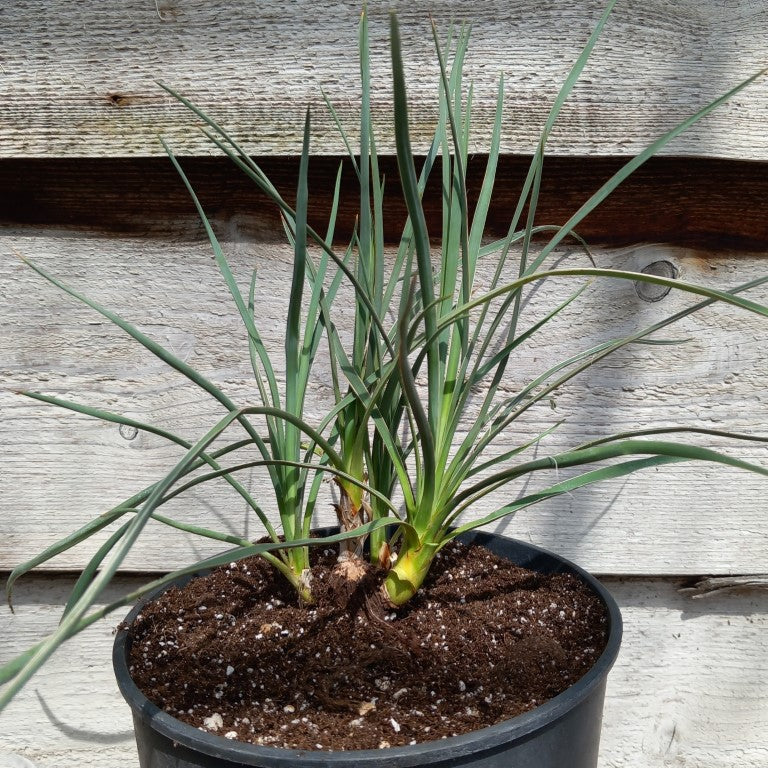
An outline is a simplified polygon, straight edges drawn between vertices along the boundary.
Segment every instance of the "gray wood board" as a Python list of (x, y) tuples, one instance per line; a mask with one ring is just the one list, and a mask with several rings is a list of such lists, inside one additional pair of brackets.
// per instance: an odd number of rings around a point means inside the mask
[[(0, 328), (0, 391), (5, 462), (0, 477), (0, 568), (10, 568), (161, 476), (181, 457), (178, 449), (145, 432), (126, 440), (118, 427), (30, 401), (13, 392), (24, 387), (112, 410), (168, 428), (194, 441), (222, 416), (222, 408), (99, 316), (46, 284), (12, 255), (0, 261)], [(768, 524), (764, 477), (728, 468), (692, 463), (668, 466), (576, 492), (524, 511), (497, 527), (553, 549), (606, 573), (764, 574)], [(536, 448), (536, 455), (550, 454), (612, 432), (673, 424), (766, 433), (765, 319), (718, 305), (664, 332), (664, 339), (694, 339), (681, 345), (627, 349), (529, 410), (500, 443), (498, 450), (529, 440), (560, 419), (566, 422)], [(206, 244), (164, 240), (103, 238), (64, 231), (4, 231), (2, 250), (34, 258), (80, 290), (119, 312), (221, 386), (240, 404), (259, 399), (249, 368), (244, 332)], [(631, 282), (602, 282), (593, 285), (540, 343), (524, 348), (506, 375), (503, 389), (511, 394), (555, 362), (597, 341), (635, 330), (687, 306), (685, 296), (671, 294), (655, 304), (640, 300)], [(225, 245), (237, 277), (245, 285), (252, 263), (259, 266), (258, 317), (265, 343), (276, 352), (279, 379), (291, 251), (284, 245), (235, 237)], [(715, 253), (646, 245), (620, 250), (597, 250), (599, 264), (638, 269), (661, 259), (676, 264), (683, 279), (726, 289), (765, 273), (765, 256)], [(185, 503), (169, 505), (169, 513), (185, 520), (252, 537), (261, 535), (257, 522), (225, 484), (194, 490)], [(145, 532), (125, 566), (135, 570), (164, 570), (216, 551), (219, 545), (155, 527)], [(553, 471), (483, 500), (470, 515), (476, 519), (517, 495), (566, 477), (566, 471)], [(699, 436), (694, 442), (766, 465), (766, 445)], [(540, 286), (526, 306), (523, 322), (530, 322), (574, 285), (562, 281)], [(320, 365), (313, 380), (306, 416), (318, 421), (331, 396), (328, 369)], [(240, 477), (271, 514), (274, 506), (267, 477), (255, 470)], [(63, 555), (52, 568), (80, 568), (93, 545)], [(328, 523), (334, 517), (329, 496), (320, 501), (317, 523)], [(583, 257), (564, 247), (562, 263), (583, 263)], [(766, 301), (765, 289), (753, 292), (754, 299)], [(350, 314), (342, 312), (338, 321), (343, 330)]]
[[(356, 134), (359, 77), (356, 47), (360, 2), (325, 5), (299, 0), (288, 7), (266, 0), (234, 0), (223, 6), (200, 0), (87, 0), (74, 4), (65, 0), (22, 0), (0, 7), (3, 46), (0, 52), (0, 157), (114, 156), (163, 154), (156, 135), (163, 134), (180, 154), (208, 154), (212, 149), (196, 129), (200, 123), (155, 84), (159, 79), (187, 95), (230, 129), (250, 153), (283, 155), (299, 153), (305, 108), (311, 104), (314, 116), (313, 153), (340, 154), (344, 149), (323, 103), (321, 89), (327, 93), (352, 136)], [(716, 0), (634, 0), (619, 4), (549, 142), (554, 154), (628, 155), (638, 152), (646, 143), (765, 65), (764, 41), (768, 32), (768, 7), (754, 0), (742, 0), (724, 5)], [(393, 6), (401, 18), (415, 148), (425, 149), (436, 118), (438, 71), (429, 20), (431, 14), (444, 40), (452, 22), (470, 22), (474, 30), (466, 77), (474, 82), (475, 152), (487, 148), (500, 74), (504, 73), (507, 104), (503, 143), (504, 152), (532, 154), (551, 103), (605, 5), (599, 0), (575, 4), (566, 0), (484, 2), (419, 0), (407, 3), (372, 2), (373, 113), (381, 150), (393, 148), (387, 11)], [(763, 81), (738, 97), (665, 150), (671, 154), (758, 159), (768, 159), (768, 87)]]

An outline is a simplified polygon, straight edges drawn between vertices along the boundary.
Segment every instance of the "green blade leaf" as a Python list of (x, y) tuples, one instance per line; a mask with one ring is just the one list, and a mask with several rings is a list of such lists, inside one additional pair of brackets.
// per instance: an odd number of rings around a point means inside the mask
[(678, 460), (695, 460), (712, 462), (746, 470), (768, 477), (768, 468), (732, 457), (717, 451), (693, 445), (672, 442), (632, 439), (601, 443), (587, 448), (576, 449), (551, 456), (533, 460), (495, 473), (474, 484), (456, 496), (452, 504), (457, 514), (465, 507), (468, 500), (475, 501), (491, 490), (496, 489), (517, 478), (537, 471), (553, 469), (559, 470), (631, 455), (646, 454), (669, 457)]
[(151, 486), (120, 505), (90, 521), (80, 528), (48, 547), (32, 558), (16, 566), (11, 572), (6, 583), (6, 598), (9, 606), (13, 612), (12, 598), (13, 588), (18, 579), (38, 566), (85, 541), (104, 528), (130, 511), (134, 505), (139, 504), (147, 498), (153, 486)]
[[(671, 456), (654, 456), (647, 458), (630, 460), (608, 467), (592, 470), (560, 482), (541, 491), (520, 498), (499, 508), (490, 514), (455, 528), (446, 534), (444, 543), (460, 534), (483, 526), (512, 515), (520, 510), (554, 497), (568, 493), (582, 487), (635, 473), (641, 469), (679, 462), (685, 460)], [(445, 525), (451, 525), (461, 512), (457, 512), (449, 518)]]
[(273, 366), (256, 327), (253, 316), (244, 300), (224, 253), (190, 181), (184, 172), (169, 145), (161, 137), (160, 140), (177, 173), (185, 186), (194, 204), (207, 235), (218, 267), (224, 279), (248, 333), (250, 341), (258, 355), (270, 385), (271, 404), (280, 408), (280, 401)]
[[(19, 257), (32, 269), (55, 286), (77, 300), (85, 304), (112, 322), (157, 357), (211, 395), (229, 411), (237, 410), (235, 403), (208, 379), (115, 313), (66, 285), (38, 265), (24, 258)], [(239, 422), (265, 457), (269, 455), (266, 446), (247, 419), (241, 416)]]
[[(278, 550), (311, 546), (324, 546), (371, 533), (393, 524), (390, 519), (381, 519), (364, 524), (355, 530), (323, 537), (298, 539), (292, 542), (262, 543), (236, 548), (175, 571), (152, 581), (140, 588), (105, 606), (100, 607), (88, 615), (73, 610), (66, 616), (57, 629), (42, 642), (0, 667), (0, 684), (10, 684), (0, 694), (0, 712), (4, 708), (23, 685), (58, 647), (71, 637), (115, 610), (133, 603), (145, 595), (167, 586), (180, 577), (235, 562), (254, 555), (262, 556)], [(399, 522), (399, 527), (410, 529), (407, 523)], [(104, 579), (101, 573), (96, 580)]]
[(575, 228), (596, 208), (625, 180), (636, 170), (675, 138), (758, 79), (768, 73), (768, 67), (749, 77), (721, 96), (715, 99), (693, 115), (685, 119), (629, 161), (594, 193), (566, 222), (543, 249), (536, 261), (530, 268), (533, 272), (565, 237), (567, 231)]
[[(434, 296), (430, 246), (425, 214), (422, 205), (411, 146), (408, 119), (408, 111), (400, 35), (396, 17), (392, 12), (390, 19), (392, 69), (393, 73), (395, 134), (399, 172), (407, 209), (412, 226), (422, 303), (426, 308), (424, 318), (427, 337), (432, 337), (437, 328), (436, 310), (433, 306)], [(429, 414), (430, 420), (436, 418), (439, 408), (439, 374), (440, 366), (437, 348), (431, 345), (427, 354)]]
[[(164, 429), (102, 409), (92, 407), (55, 397), (27, 391), (23, 391), (19, 393), (27, 397), (108, 422), (129, 426), (141, 431), (156, 435), (187, 449), (191, 448), (191, 443)], [(233, 487), (255, 513), (270, 535), (276, 538), (276, 533), (270, 521), (262, 509), (244, 487), (233, 478), (223, 478)], [(203, 454), (201, 459), (215, 470), (220, 467), (213, 457), (207, 454)], [(250, 440), (245, 444), (251, 444)]]

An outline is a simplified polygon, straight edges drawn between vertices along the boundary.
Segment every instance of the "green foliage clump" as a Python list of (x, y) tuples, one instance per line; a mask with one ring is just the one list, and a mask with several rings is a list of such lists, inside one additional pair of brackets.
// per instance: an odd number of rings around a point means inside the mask
[[(367, 14), (362, 15), (359, 34), (362, 93), (359, 146), (356, 151), (330, 102), (330, 108), (359, 183), (359, 213), (352, 239), (340, 250), (335, 236), (342, 172), (336, 176), (332, 212), (324, 234), (309, 226), (310, 114), (306, 116), (295, 207), (289, 204), (256, 163), (220, 125), (171, 88), (166, 89), (203, 120), (205, 134), (278, 206), (294, 255), (283, 350), (267, 349), (255, 313), (256, 270), (246, 293), (242, 291), (200, 203), (171, 148), (163, 144), (198, 210), (220, 271), (247, 332), (250, 360), (261, 402), (240, 406), (207, 378), (117, 315), (28, 261), (31, 269), (108, 319), (219, 402), (225, 415), (193, 444), (167, 430), (119, 414), (37, 393), (22, 394), (86, 415), (153, 433), (181, 446), (185, 454), (167, 475), (14, 570), (7, 583), (9, 601), (13, 584), (23, 574), (115, 523), (120, 525), (95, 554), (74, 587), (57, 631), (0, 670), (1, 708), (62, 642), (107, 613), (186, 574), (254, 555), (265, 557), (292, 583), (303, 601), (313, 600), (308, 547), (338, 542), (343, 557), (361, 557), (365, 539), (370, 558), (388, 569), (382, 595), (393, 605), (405, 604), (419, 589), (437, 552), (453, 537), (539, 502), (611, 478), (673, 462), (696, 460), (717, 462), (768, 475), (768, 469), (695, 445), (662, 439), (662, 432), (724, 434), (735, 439), (764, 439), (692, 426), (619, 433), (554, 454), (531, 458), (524, 454), (560, 425), (556, 423), (531, 440), (495, 451), (495, 443), (531, 407), (550, 398), (554, 391), (611, 354), (633, 344), (664, 344), (652, 335), (716, 301), (768, 317), (768, 308), (741, 295), (768, 277), (724, 291), (658, 276), (596, 267), (577, 226), (632, 173), (663, 146), (758, 77), (749, 78), (659, 138), (621, 168), (561, 226), (539, 226), (534, 224), (547, 139), (609, 16), (609, 4), (557, 96), (545, 124), (505, 237), (490, 243), (483, 239), (500, 151), (504, 84), (500, 84), (486, 171), (477, 200), (469, 205), (466, 179), (473, 93), (461, 76), (470, 33), (463, 28), (444, 46), (433, 32), (440, 68), (439, 117), (429, 149), (419, 168), (410, 143), (407, 97), (398, 24), (390, 19), (397, 160), (408, 218), (397, 249), (385, 260), (383, 211), (384, 189), (371, 117)], [(563, 317), (589, 284), (598, 280), (643, 281), (698, 295), (698, 302), (652, 325), (579, 351), (549, 368), (512, 395), (504, 391), (503, 382), (523, 344), (537, 338), (546, 343), (555, 318)], [(235, 548), (161, 577), (102, 609), (92, 606), (150, 520), (230, 544)], [(270, 541), (259, 543), (171, 519), (158, 511), (167, 502), (195, 486), (219, 479), (229, 484), (259, 518)], [(462, 515), (484, 496), (532, 473), (547, 473), (556, 481), (533, 493), (519, 496), (486, 515), (462, 523)], [(529, 326), (520, 312), (528, 290), (552, 280), (573, 282), (571, 294)], [(311, 539), (311, 525), (323, 477), (332, 476), (338, 493), (339, 534)], [(335, 402), (319, 422), (309, 423), (305, 405), (314, 367), (321, 356), (330, 367)], [(237, 479), (238, 472), (256, 466), (269, 473), (279, 525)], [(439, 174), (442, 195), (442, 228), (438, 235), (428, 231), (422, 198), (429, 177)], [(339, 290), (344, 283), (354, 291), (354, 324), (351, 344), (345, 346), (337, 328)], [(588, 266), (550, 266), (555, 249), (566, 239), (575, 239)], [(255, 449), (259, 458), (238, 462), (235, 457), (241, 449)], [(481, 289), (476, 278), (480, 264), (492, 280)], [(278, 382), (276, 356), (281, 355), (286, 377)], [(557, 472), (575, 469), (565, 480)]]

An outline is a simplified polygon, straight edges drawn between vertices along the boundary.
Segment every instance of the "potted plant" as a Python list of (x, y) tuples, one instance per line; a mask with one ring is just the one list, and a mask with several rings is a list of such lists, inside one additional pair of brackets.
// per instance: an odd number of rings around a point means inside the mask
[[(1, 708), (62, 642), (109, 612), (148, 596), (130, 615), (115, 643), (115, 663), (120, 684), (134, 711), (141, 766), (416, 765), (595, 766), (605, 679), (618, 651), (622, 623), (614, 602), (594, 578), (553, 554), (475, 529), (539, 502), (611, 478), (677, 461), (712, 461), (767, 475), (768, 469), (696, 445), (663, 439), (664, 432), (714, 433), (694, 425), (618, 433), (545, 456), (530, 456), (559, 425), (498, 451), (494, 443), (528, 410), (607, 356), (634, 344), (664, 344), (651, 335), (716, 301), (765, 316), (768, 309), (742, 295), (768, 277), (724, 291), (658, 276), (598, 267), (576, 230), (581, 221), (658, 149), (755, 79), (756, 74), (673, 129), (623, 166), (560, 227), (537, 226), (535, 218), (546, 140), (609, 15), (610, 3), (554, 101), (505, 237), (489, 243), (483, 237), (501, 142), (502, 82), (485, 180), (471, 211), (466, 186), (471, 101), (461, 79), (469, 32), (462, 29), (453, 41), (452, 61), (434, 33), (440, 68), (440, 119), (420, 173), (410, 145), (406, 89), (397, 21), (391, 23), (395, 132), (400, 178), (409, 216), (397, 253), (384, 259), (383, 190), (371, 120), (366, 13), (360, 23), (362, 95), (359, 154), (337, 121), (360, 186), (360, 217), (350, 242), (340, 252), (334, 235), (341, 176), (336, 179), (333, 210), (325, 234), (308, 226), (311, 116), (306, 117), (295, 206), (291, 206), (229, 133), (183, 97), (167, 88), (202, 119), (209, 138), (278, 205), (294, 255), (282, 354), (285, 374), (278, 376), (277, 351), (266, 348), (258, 324), (256, 272), (244, 294), (177, 158), (165, 147), (199, 211), (217, 263), (245, 326), (259, 402), (240, 406), (210, 380), (116, 314), (29, 262), (40, 275), (103, 315), (218, 401), (224, 416), (193, 444), (159, 426), (38, 392), (24, 395), (90, 416), (148, 431), (179, 445), (185, 453), (167, 475), (12, 571), (7, 594), (22, 574), (113, 524), (120, 524), (96, 552), (73, 589), (57, 632), (0, 670)], [(699, 302), (649, 326), (579, 351), (510, 394), (504, 378), (525, 345), (538, 340), (599, 280), (643, 281), (698, 295)], [(448, 593), (451, 563), (483, 574), (500, 569), (520, 597), (528, 580), (559, 584), (563, 593), (530, 613), (496, 607), (507, 623), (481, 626), (497, 656), (486, 657), (484, 678), (476, 668), (450, 681), (461, 710), (444, 732), (434, 725), (448, 717), (423, 685), (426, 703), (410, 706), (411, 717), (429, 722), (413, 740), (413, 727), (399, 720), (400, 700), (411, 695), (429, 669), (439, 668), (447, 655), (446, 622), (463, 629), (456, 616), (487, 597), (468, 583)], [(221, 541), (233, 548), (157, 579), (101, 610), (92, 606), (150, 520)], [(266, 540), (255, 542), (175, 520), (159, 512), (162, 505), (197, 484), (226, 481), (265, 527)], [(545, 704), (528, 692), (516, 718), (492, 714), (507, 692), (486, 687), (501, 676), (518, 682), (552, 665), (563, 684), (541, 683)], [(564, 606), (575, 599), (593, 619), (571, 662), (559, 634), (533, 642), (527, 624), (572, 625)], [(327, 744), (300, 742), (294, 732), (318, 733), (308, 700), (341, 712), (352, 741), (329, 753)], [(187, 711), (185, 685), (164, 676), (172, 658), (178, 670), (201, 656), (214, 673), (210, 700)], [(538, 491), (513, 495), (495, 511), (466, 521), (461, 515), (488, 494), (535, 473), (555, 478)], [(530, 319), (523, 312), (526, 291), (546, 281), (572, 281), (575, 287), (543, 316)], [(323, 418), (311, 419), (306, 408), (308, 387), (321, 355), (329, 369), (335, 398)], [(437, 249), (429, 233), (421, 199), (428, 177), (440, 173), (444, 220)], [(337, 646), (312, 646), (312, 659), (328, 653), (327, 678), (313, 678), (316, 666), (298, 642), (337, 620), (346, 622)], [(260, 466), (270, 477), (279, 524), (236, 478), (239, 470)], [(312, 532), (313, 514), (322, 497), (324, 476), (334, 480), (339, 529)], [(268, 734), (237, 708), (246, 697), (278, 719)], [(457, 540), (480, 544), (502, 558), (464, 567), (467, 550), (453, 548)], [(225, 608), (210, 611), (201, 601), (212, 589), (249, 614), (240, 624)], [(578, 243), (582, 261), (555, 268), (549, 262), (565, 238)], [(264, 688), (266, 678), (285, 679), (292, 665), (302, 680), (279, 694)], [(337, 324), (348, 296), (355, 312), (350, 344)], [(367, 697), (360, 693), (350, 670), (376, 669)], [(256, 612), (280, 608), (296, 619), (291, 629)], [(162, 711), (133, 682), (139, 673), (168, 711)], [(211, 658), (212, 649), (240, 633), (244, 644)], [(418, 609), (431, 610), (432, 631), (411, 622)], [(356, 626), (374, 627), (374, 640), (359, 641)], [(204, 626), (202, 642), (193, 644), (191, 627)], [(423, 599), (428, 581), (442, 598)], [(387, 739), (372, 726), (384, 717)], [(268, 649), (266, 658), (251, 655), (258, 644)], [(276, 670), (265, 666), (277, 657), (286, 665)], [(725, 432), (733, 440), (762, 438)], [(522, 574), (516, 567), (527, 566), (540, 576)], [(274, 567), (266, 573), (252, 558)]]

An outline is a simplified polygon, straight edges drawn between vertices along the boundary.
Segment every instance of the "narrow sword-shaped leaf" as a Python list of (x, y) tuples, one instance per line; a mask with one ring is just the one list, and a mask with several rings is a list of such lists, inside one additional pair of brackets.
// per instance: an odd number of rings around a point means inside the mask
[(671, 141), (721, 105), (768, 72), (768, 68), (760, 71), (743, 81), (723, 95), (715, 99), (693, 115), (684, 120), (629, 161), (594, 193), (563, 225), (560, 231), (556, 233), (543, 249), (535, 263), (530, 266), (534, 271), (538, 266), (561, 241), (565, 236), (565, 232), (578, 226), (580, 222), (596, 208), (625, 180), (636, 170)]
[(547, 469), (562, 469), (611, 459), (629, 455), (648, 454), (673, 457), (678, 459), (707, 461), (731, 466), (768, 476), (768, 468), (731, 457), (713, 450), (692, 445), (662, 441), (629, 439), (565, 452), (556, 455), (533, 460), (517, 466), (505, 469), (479, 481), (457, 495), (451, 504), (452, 508), (458, 512), (470, 498), (475, 501), (487, 490), (520, 476)]
[[(56, 397), (28, 391), (23, 391), (19, 393), (30, 398), (105, 421), (133, 427), (138, 430), (157, 435), (186, 449), (191, 448), (191, 443), (166, 430), (147, 423), (126, 417), (119, 414), (73, 402)], [(235, 489), (257, 515), (271, 537), (277, 539), (277, 534), (263, 510), (243, 486), (233, 478), (223, 478)], [(218, 464), (209, 454), (202, 454), (201, 459), (215, 469), (219, 468)]]
[(521, 509), (532, 506), (550, 498), (569, 493), (584, 486), (635, 473), (641, 469), (679, 462), (686, 460), (668, 456), (654, 456), (647, 458), (630, 460), (587, 472), (556, 484), (546, 489), (518, 499), (498, 509), (492, 513), (448, 531), (447, 527), (453, 524), (460, 513), (453, 514), (445, 521), (445, 537), (443, 544), (462, 533), (472, 530), (510, 516)]
[[(258, 165), (239, 145), (227, 131), (192, 102), (167, 85), (158, 81), (158, 85), (204, 121), (204, 123), (220, 135), (222, 140), (204, 130), (204, 135), (213, 143), (259, 186), (286, 216), (289, 221), (295, 220), (295, 211), (286, 202)], [(360, 300), (364, 302), (372, 313), (372, 319), (379, 329), (386, 344), (386, 332), (378, 315), (374, 310), (354, 274), (345, 263), (313, 228), (307, 227), (307, 235), (322, 248), (344, 273), (360, 296)], [(389, 354), (394, 358), (394, 350), (388, 346)]]
[[(217, 387), (205, 377), (186, 363), (174, 355), (126, 321), (122, 317), (66, 285), (38, 265), (22, 257), (23, 261), (32, 269), (61, 290), (90, 307), (116, 325), (156, 356), (210, 394), (224, 406), (229, 411), (237, 410), (237, 405)], [(265, 443), (245, 417), (240, 417), (240, 423), (265, 457), (269, 455)]]
[[(170, 584), (178, 578), (210, 569), (256, 555), (260, 555), (284, 548), (322, 546), (369, 533), (392, 524), (391, 520), (381, 519), (365, 524), (352, 532), (336, 534), (324, 537), (298, 539), (292, 542), (285, 542), (253, 544), (228, 551), (175, 571), (157, 579), (88, 615), (70, 613), (54, 633), (41, 642), (0, 667), (0, 684), (10, 683), (9, 687), (0, 693), (0, 712), (22, 686), (37, 670), (48, 656), (58, 647), (75, 634), (117, 609), (133, 603), (137, 600)], [(402, 527), (408, 527), (407, 523), (398, 523)]]
[[(398, 166), (406, 205), (412, 226), (422, 302), (425, 307), (429, 307), (434, 299), (433, 281), (429, 238), (424, 211), (422, 207), (410, 141), (407, 100), (399, 29), (396, 17), (392, 12), (390, 16), (391, 50), (394, 94), (394, 116)], [(440, 365), (437, 350), (430, 346), (427, 355), (428, 382), (428, 418), (433, 432), (439, 408), (439, 375)], [(427, 337), (432, 337), (437, 328), (436, 309), (425, 311), (424, 319)]]
[[(115, 507), (90, 521), (80, 528), (51, 545), (33, 558), (15, 567), (9, 576), (6, 585), (6, 596), (12, 611), (12, 591), (14, 583), (24, 574), (88, 539), (95, 533), (107, 526), (145, 501), (156, 484), (152, 484)], [(251, 440), (246, 439), (229, 445), (211, 453), (211, 457), (216, 459), (222, 456), (252, 444)], [(201, 461), (196, 465), (192, 464), (191, 471), (198, 468), (205, 463)]]

